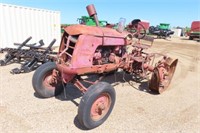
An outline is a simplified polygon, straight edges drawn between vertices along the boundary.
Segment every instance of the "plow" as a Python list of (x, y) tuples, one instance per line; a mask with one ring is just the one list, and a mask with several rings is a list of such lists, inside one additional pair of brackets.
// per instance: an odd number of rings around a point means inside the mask
[(0, 60), (0, 65), (3, 66), (7, 65), (13, 62), (17, 62), (22, 64), (20, 68), (15, 68), (11, 70), (12, 75), (13, 74), (26, 73), (34, 70), (38, 67), (39, 63), (42, 64), (50, 61), (54, 61), (55, 59), (55, 55), (58, 53), (52, 51), (52, 47), (53, 45), (56, 41), (55, 39), (50, 43), (48, 47), (41, 47), (45, 45), (42, 39), (41, 41), (40, 39), (39, 44), (38, 46), (37, 43), (31, 44), (27, 44), (32, 38), (33, 37), (29, 37), (22, 43), (17, 43), (13, 44), (18, 46), (18, 48), (6, 48), (0, 49), (1, 54), (2, 53), (6, 52), (5, 58), (2, 60)]

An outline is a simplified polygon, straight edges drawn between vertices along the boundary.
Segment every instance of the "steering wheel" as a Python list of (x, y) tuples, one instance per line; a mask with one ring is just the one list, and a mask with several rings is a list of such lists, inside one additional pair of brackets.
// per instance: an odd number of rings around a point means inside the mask
[(144, 38), (146, 34), (146, 30), (144, 26), (140, 23), (138, 23), (142, 21), (138, 19), (134, 19), (131, 23), (132, 24), (127, 27), (127, 31), (131, 33), (134, 37), (140, 39)]

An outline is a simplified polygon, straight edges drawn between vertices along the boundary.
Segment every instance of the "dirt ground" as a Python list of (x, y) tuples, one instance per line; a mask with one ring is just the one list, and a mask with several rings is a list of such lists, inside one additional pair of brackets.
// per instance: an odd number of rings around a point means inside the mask
[[(44, 99), (39, 98), (32, 88), (32, 76), (34, 72), (23, 74), (13, 75), (9, 73), (11, 69), (19, 66), (19, 64), (13, 64), (0, 67), (0, 133), (11, 132), (70, 132), (68, 133), (77, 132), (99, 132), (103, 133), (114, 132), (112, 133), (121, 132), (167, 132), (191, 132), (195, 133), (200, 132), (200, 42), (188, 40), (187, 38), (169, 38), (168, 40), (156, 39), (154, 45), (150, 51), (155, 52), (162, 52), (174, 58), (178, 58), (179, 60), (177, 68), (171, 84), (167, 91), (160, 95), (157, 95), (147, 92), (147, 82), (139, 83), (131, 82), (131, 85), (122, 79), (123, 75), (117, 72), (116, 77), (119, 84), (114, 87), (116, 91), (116, 102), (113, 111), (107, 120), (100, 126), (91, 130), (86, 130), (80, 126), (77, 120), (77, 114), (78, 104), (81, 98), (78, 92), (72, 87), (68, 88), (67, 92), (61, 94), (61, 95), (54, 98)], [(109, 76), (108, 79), (114, 83), (113, 76)], [(126, 76), (125, 79), (129, 80), (130, 76)], [(3, 59), (3, 54), (0, 54), (0, 58)]]

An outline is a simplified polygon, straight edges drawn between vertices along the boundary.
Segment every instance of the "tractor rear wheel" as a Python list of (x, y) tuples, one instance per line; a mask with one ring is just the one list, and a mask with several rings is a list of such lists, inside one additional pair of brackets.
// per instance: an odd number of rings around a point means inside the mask
[(37, 69), (36, 70), (33, 76), (32, 81), (32, 85), (36, 93), (40, 96), (44, 98), (47, 98), (55, 96), (59, 94), (63, 91), (63, 86), (61, 80), (58, 76), (56, 78), (53, 74), (53, 71), (57, 71), (56, 68), (57, 68), (55, 63), (53, 62), (48, 62), (42, 65)]
[(88, 90), (83, 96), (79, 105), (78, 112), (78, 119), (81, 124), (88, 129), (91, 129), (96, 127), (102, 124), (109, 116), (114, 106), (115, 102), (115, 91), (113, 87), (109, 84), (105, 82), (98, 82), (98, 83), (93, 85), (88, 88)]
[(176, 60), (178, 59), (174, 60), (172, 64), (170, 65), (168, 69), (166, 69), (168, 74), (161, 79), (159, 72), (159, 68), (155, 68), (155, 69), (150, 80), (149, 84), (149, 88), (150, 90), (158, 92), (160, 94), (166, 90), (167, 90), (168, 86), (169, 86), (174, 74), (177, 64), (178, 60)]

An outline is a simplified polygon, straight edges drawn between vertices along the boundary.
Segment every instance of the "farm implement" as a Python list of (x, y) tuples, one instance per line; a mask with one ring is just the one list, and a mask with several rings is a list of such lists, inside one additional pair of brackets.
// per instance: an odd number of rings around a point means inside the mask
[(38, 43), (31, 44), (27, 44), (32, 38), (33, 37), (29, 37), (22, 43), (21, 44), (17, 43), (13, 44), (18, 46), (18, 48), (6, 48), (0, 49), (1, 54), (2, 53), (6, 52), (5, 58), (2, 60), (0, 60), (0, 65), (3, 66), (7, 65), (14, 62), (17, 62), (22, 64), (20, 68), (15, 68), (11, 70), (11, 73), (16, 74), (22, 73), (26, 73), (36, 69), (40, 63), (41, 64), (42, 64), (46, 62), (53, 61), (54, 61), (55, 57), (54, 55), (58, 54), (57, 53), (52, 51), (52, 47), (53, 45), (56, 41), (55, 39), (50, 43), (48, 47), (41, 47), (45, 45), (44, 44), (43, 40), (41, 40), (39, 41), (39, 45), (35, 45)]

